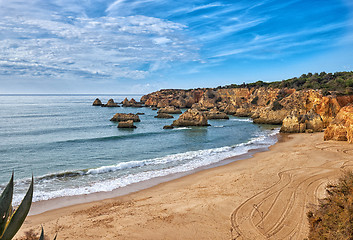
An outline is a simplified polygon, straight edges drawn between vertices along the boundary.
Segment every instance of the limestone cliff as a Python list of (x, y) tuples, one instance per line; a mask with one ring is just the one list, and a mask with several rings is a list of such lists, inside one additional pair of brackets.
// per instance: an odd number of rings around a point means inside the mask
[(151, 93), (142, 97), (140, 101), (147, 106), (163, 108), (163, 107), (172, 106), (179, 108), (190, 108), (205, 112), (211, 109), (216, 109), (229, 115), (252, 117), (255, 123), (270, 124), (276, 124), (280, 125), (285, 122), (281, 132), (321, 131), (329, 125), (337, 115), (341, 108), (353, 102), (353, 95), (341, 96), (332, 95), (324, 96), (320, 90), (299, 90), (283, 88), (283, 89), (261, 87), (259, 88), (219, 88), (215, 89), (207, 88), (203, 88), (187, 90), (173, 89), (166, 89)]
[(351, 143), (353, 143), (353, 104), (349, 104), (341, 109), (335, 118), (330, 125), (326, 128), (324, 136), (324, 140), (330, 140), (347, 141)]

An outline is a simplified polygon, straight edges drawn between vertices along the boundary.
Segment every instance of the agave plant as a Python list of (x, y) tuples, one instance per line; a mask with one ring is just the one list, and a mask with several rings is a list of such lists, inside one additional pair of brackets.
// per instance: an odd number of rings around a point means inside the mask
[[(33, 184), (34, 186), (33, 175), (30, 186), (24, 198), (21, 203), (16, 210), (13, 209), (12, 204), (13, 193), (14, 183), (14, 175), (12, 172), (12, 177), (0, 197), (0, 240), (11, 240), (15, 235), (22, 225), (30, 209), (32, 201), (33, 193)], [(42, 227), (42, 232), (39, 240), (44, 240), (44, 231)], [(56, 239), (56, 235), (54, 239)]]
[(24, 221), (28, 213), (31, 206), (33, 193), (33, 177), (29, 188), (24, 198), (21, 203), (15, 211), (13, 209), (12, 202), (14, 183), (13, 181), (14, 175), (13, 173), (11, 179), (1, 195), (0, 200), (0, 240), (11, 240), (20, 228)]

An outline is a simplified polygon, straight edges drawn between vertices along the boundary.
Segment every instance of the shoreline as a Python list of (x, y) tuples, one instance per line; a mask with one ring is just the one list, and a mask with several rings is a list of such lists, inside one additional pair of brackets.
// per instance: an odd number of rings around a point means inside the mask
[[(353, 153), (353, 145), (343, 142), (323, 141), (323, 132), (313, 134), (298, 134), (286, 135), (266, 151), (255, 153), (253, 157), (233, 162), (225, 165), (204, 170), (142, 190), (118, 197), (56, 209), (41, 214), (28, 217), (17, 236), (21, 236), (31, 228), (40, 233), (40, 227), (42, 223), (47, 234), (52, 237), (58, 231), (58, 239), (228, 239), (238, 237), (242, 239), (263, 239), (270, 234), (275, 239), (302, 239), (306, 237), (308, 230), (306, 218), (306, 212), (324, 196), (326, 184), (338, 178), (342, 169), (350, 169), (353, 162), (350, 153)], [(254, 209), (254, 205), (259, 212), (265, 213), (265, 217), (261, 218)]]
[(230, 157), (221, 160), (221, 161), (197, 168), (190, 171), (176, 173), (165, 176), (157, 177), (137, 183), (133, 183), (127, 186), (120, 188), (107, 192), (99, 192), (81, 195), (67, 196), (61, 197), (35, 202), (33, 202), (28, 216), (38, 215), (49, 211), (72, 206), (82, 204), (94, 202), (104, 200), (111, 199), (123, 196), (140, 191), (165, 183), (190, 175), (196, 174), (202, 171), (219, 167), (227, 165), (237, 161), (252, 158), (255, 154), (260, 152), (269, 151), (271, 147), (281, 141), (284, 141), (285, 136), (280, 133), (275, 134), (276, 142), (272, 145), (268, 147), (264, 147), (253, 149), (251, 149), (246, 153)]

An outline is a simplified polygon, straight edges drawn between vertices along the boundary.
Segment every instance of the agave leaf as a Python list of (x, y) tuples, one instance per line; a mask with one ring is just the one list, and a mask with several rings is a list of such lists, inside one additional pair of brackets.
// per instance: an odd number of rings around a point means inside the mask
[(29, 188), (25, 196), (20, 205), (16, 210), (9, 220), (3, 235), (0, 239), (3, 240), (11, 240), (20, 228), (24, 221), (28, 213), (31, 206), (33, 194), (33, 189), (34, 181), (32, 176), (32, 180)]
[(12, 208), (11, 204), (12, 204), (13, 189), (14, 183), (13, 184), (14, 175), (12, 172), (12, 176), (9, 182), (6, 187), (2, 193), (0, 197), (0, 237), (1, 237), (4, 231), (9, 215), (11, 214)]
[(41, 234), (39, 240), (44, 240), (44, 230), (42, 226), (42, 229)]

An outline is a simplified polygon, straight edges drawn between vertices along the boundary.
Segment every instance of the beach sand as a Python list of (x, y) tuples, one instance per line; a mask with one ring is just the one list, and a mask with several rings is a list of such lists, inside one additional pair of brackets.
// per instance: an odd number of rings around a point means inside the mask
[(306, 217), (306, 212), (318, 203), (317, 199), (325, 196), (325, 187), (328, 183), (336, 180), (344, 170), (353, 169), (353, 145), (345, 142), (323, 141), (323, 132), (313, 134), (302, 134), (282, 135), (282, 140), (273, 146), (268, 151), (257, 153), (251, 158), (234, 162), (226, 165), (205, 170), (143, 190), (123, 196), (111, 199), (75, 205), (54, 210), (28, 217), (17, 236), (22, 236), (24, 232), (33, 229), (39, 233), (42, 224), (51, 240), (58, 231), (58, 240), (71, 239), (302, 239), (306, 237), (308, 232), (308, 225)]

